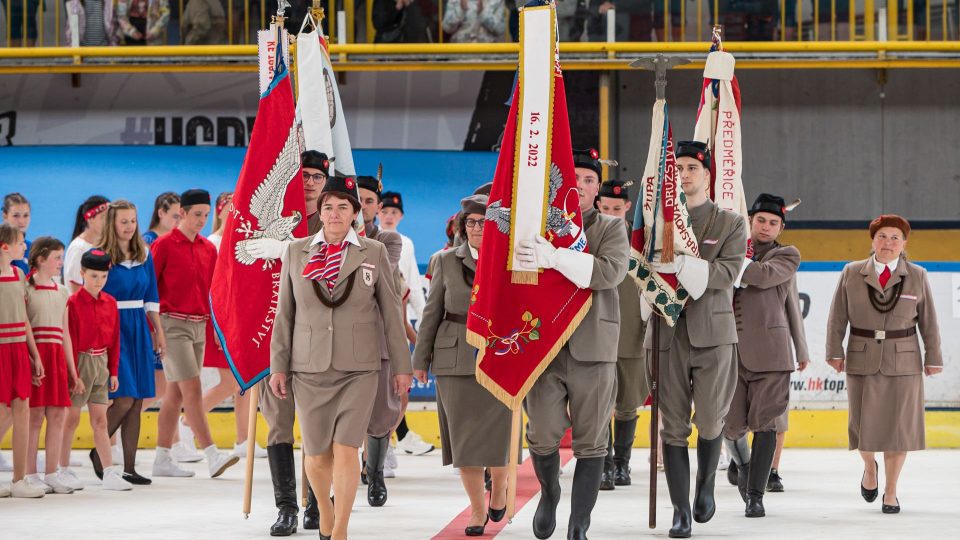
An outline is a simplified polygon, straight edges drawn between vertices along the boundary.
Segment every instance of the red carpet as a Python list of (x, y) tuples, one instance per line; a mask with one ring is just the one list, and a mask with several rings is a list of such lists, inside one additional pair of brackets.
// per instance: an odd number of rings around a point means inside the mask
[[(517, 514), (539, 491), (540, 485), (533, 470), (532, 463), (528, 456), (518, 468), (516, 507)], [(432, 540), (445, 540), (467, 538), (463, 532), (472, 513), (469, 505), (442, 530), (432, 537)], [(505, 517), (501, 522), (495, 523), (491, 521), (487, 524), (484, 536), (478, 538), (493, 538), (509, 524)], [(565, 466), (573, 457), (571, 449), (560, 449), (561, 467)], [(530, 528), (530, 523), (515, 522), (512, 526)], [(466, 493), (462, 497), (466, 500)]]

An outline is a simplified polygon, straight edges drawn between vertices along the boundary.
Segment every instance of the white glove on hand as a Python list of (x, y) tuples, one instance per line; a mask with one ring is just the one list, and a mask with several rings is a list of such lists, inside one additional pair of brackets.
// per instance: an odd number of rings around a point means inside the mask
[(272, 260), (281, 258), (286, 247), (289, 242), (268, 238), (261, 238), (247, 241), (246, 250), (249, 254), (257, 258)]
[(517, 259), (521, 264), (525, 268), (531, 269), (544, 268), (550, 269), (556, 267), (557, 249), (552, 244), (543, 237), (539, 235), (533, 240), (521, 240), (514, 251)]
[(665, 274), (678, 274), (682, 269), (686, 256), (682, 254), (676, 254), (672, 263), (664, 263), (656, 261), (652, 262), (651, 266), (654, 271)]

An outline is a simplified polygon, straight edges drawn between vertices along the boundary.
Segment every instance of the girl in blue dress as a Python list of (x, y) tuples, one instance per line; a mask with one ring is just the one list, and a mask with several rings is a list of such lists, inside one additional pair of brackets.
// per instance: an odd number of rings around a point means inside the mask
[[(113, 262), (104, 290), (118, 301), (121, 341), (117, 391), (110, 394), (112, 403), (107, 412), (108, 432), (111, 436), (119, 429), (123, 448), (124, 480), (134, 484), (144, 485), (152, 482), (135, 471), (136, 455), (140, 434), (140, 422), (143, 399), (155, 397), (154, 358), (163, 355), (166, 347), (165, 339), (159, 319), (159, 300), (152, 257), (138, 230), (136, 207), (128, 201), (118, 200), (108, 206), (101, 247), (111, 258)], [(102, 472), (97, 454), (91, 452), (95, 472), (100, 476)], [(148, 325), (148, 317), (152, 323), (153, 333)]]

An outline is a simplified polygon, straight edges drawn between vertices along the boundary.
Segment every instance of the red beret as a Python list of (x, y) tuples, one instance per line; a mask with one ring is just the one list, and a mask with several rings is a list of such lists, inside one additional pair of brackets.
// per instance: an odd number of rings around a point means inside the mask
[(891, 227), (900, 229), (903, 233), (905, 239), (909, 236), (911, 229), (909, 222), (904, 218), (898, 215), (892, 214), (883, 214), (874, 219), (869, 226), (869, 231), (872, 240), (874, 238), (878, 230), (885, 227)]

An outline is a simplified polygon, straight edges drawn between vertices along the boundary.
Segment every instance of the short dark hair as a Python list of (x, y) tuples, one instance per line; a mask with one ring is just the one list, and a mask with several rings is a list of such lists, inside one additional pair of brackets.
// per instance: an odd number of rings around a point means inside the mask
[(318, 201), (318, 209), (323, 205), (328, 198), (334, 198), (346, 201), (350, 203), (355, 213), (359, 213), (361, 210), (361, 203), (354, 197), (345, 193), (337, 191), (328, 191), (322, 193)]

